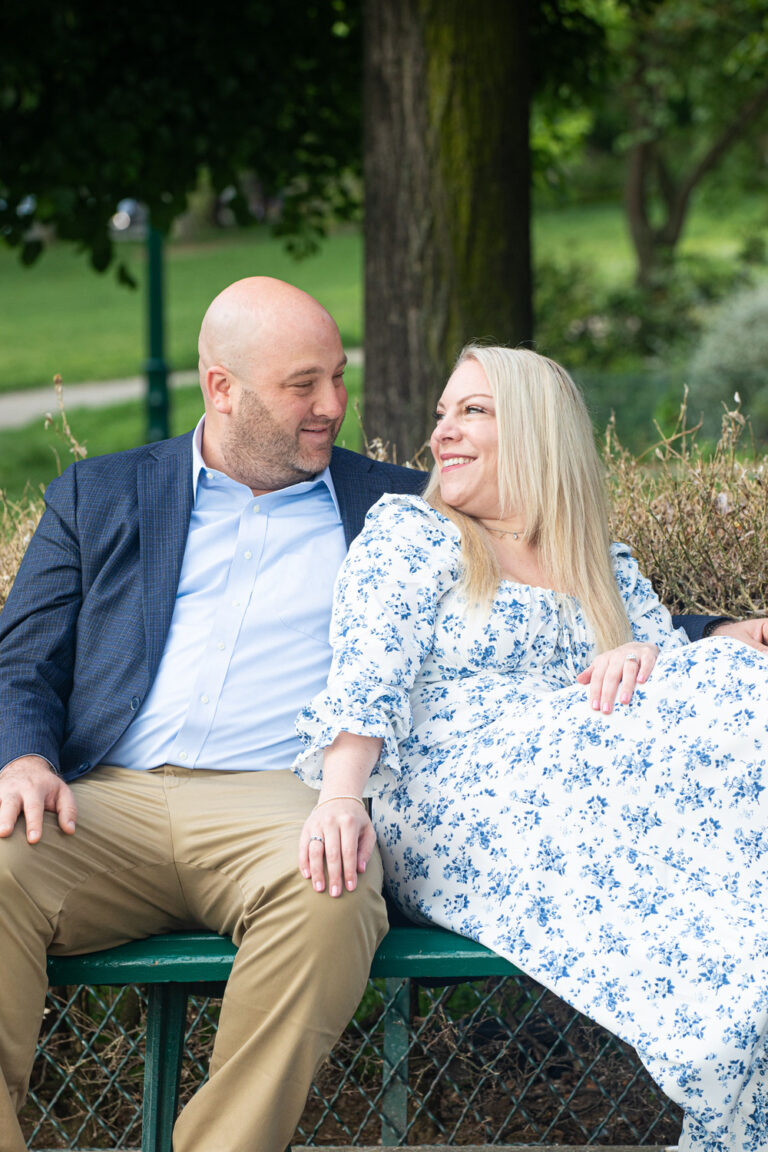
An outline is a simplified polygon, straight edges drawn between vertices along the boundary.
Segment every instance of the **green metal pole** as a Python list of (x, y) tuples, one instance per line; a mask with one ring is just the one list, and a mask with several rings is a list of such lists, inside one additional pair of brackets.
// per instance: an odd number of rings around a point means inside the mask
[(385, 983), (386, 1006), (384, 1016), (383, 1064), (381, 1145), (387, 1147), (405, 1144), (408, 1131), (408, 1073), (411, 979), (386, 978)]
[(145, 365), (147, 380), (147, 442), (155, 442), (170, 436), (169, 409), (168, 371), (164, 353), (164, 243), (162, 234), (150, 224), (147, 231), (148, 307), (148, 358)]

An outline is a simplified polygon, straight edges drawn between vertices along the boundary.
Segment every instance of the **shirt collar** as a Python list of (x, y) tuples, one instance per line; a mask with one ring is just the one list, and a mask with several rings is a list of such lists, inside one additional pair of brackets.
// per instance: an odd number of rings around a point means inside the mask
[[(341, 520), (341, 513), (329, 466), (321, 472), (314, 476), (312, 480), (301, 482), (277, 491), (290, 492), (298, 494), (308, 491), (322, 483), (326, 486), (331, 496), (337, 513)], [(200, 419), (194, 431), (192, 443), (193, 489), (193, 500), (196, 501), (197, 497), (199, 476), (201, 471), (207, 468), (202, 456), (203, 431), (205, 422), (205, 414)]]

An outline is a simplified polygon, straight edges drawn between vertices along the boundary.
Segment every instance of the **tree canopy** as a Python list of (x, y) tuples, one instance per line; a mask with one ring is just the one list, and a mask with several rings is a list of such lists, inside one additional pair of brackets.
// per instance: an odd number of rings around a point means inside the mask
[[(360, 37), (357, 5), (346, 0), (244, 1), (225, 14), (216, 5), (184, 6), (136, 0), (131, 5), (98, 5), (85, 0), (5, 0), (0, 15), (0, 233), (30, 264), (42, 249), (33, 224), (52, 225), (60, 237), (80, 242), (99, 271), (108, 266), (114, 254), (108, 224), (120, 197), (135, 197), (147, 204), (154, 224), (163, 230), (184, 210), (203, 169), (208, 171), (214, 190), (236, 185), (243, 170), (256, 171), (263, 186), (283, 198), (280, 228), (305, 244), (321, 231), (327, 211), (343, 216), (356, 202), (349, 188), (348, 170), (360, 167)], [(248, 212), (241, 196), (231, 204), (242, 220)]]

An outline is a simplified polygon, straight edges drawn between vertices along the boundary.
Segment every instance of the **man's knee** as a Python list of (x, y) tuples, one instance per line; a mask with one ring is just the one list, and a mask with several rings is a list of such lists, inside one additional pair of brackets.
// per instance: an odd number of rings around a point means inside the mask
[[(9, 837), (0, 839), (0, 917), (6, 926), (16, 911), (22, 915), (29, 915), (31, 911), (39, 908), (44, 916), (44, 909), (40, 908), (46, 890), (45, 875), (47, 868), (41, 866), (44, 851), (39, 844), (31, 845), (27, 842), (23, 822), (18, 824)], [(50, 835), (52, 830), (47, 821), (44, 831)]]
[(303, 900), (303, 923), (309, 933), (317, 933), (319, 939), (345, 940), (348, 947), (361, 947), (372, 956), (388, 928), (386, 907), (382, 891), (382, 876), (380, 859), (377, 852), (372, 859), (365, 873), (358, 876), (357, 886), (353, 891), (343, 890), (339, 897), (329, 897), (327, 890), (321, 893), (314, 891), (310, 882), (301, 878), (304, 885)]
[(234, 934), (239, 945), (246, 934), (253, 935), (253, 946), (260, 947), (269, 945), (279, 953), (323, 968), (326, 972), (338, 966), (341, 971), (364, 970), (366, 976), (373, 954), (388, 928), (386, 908), (382, 892), (382, 871), (380, 857), (376, 851), (364, 873), (359, 876), (356, 888), (333, 898), (326, 892), (318, 893), (302, 875), (294, 860), (270, 885), (259, 887), (246, 907), (241, 931)]

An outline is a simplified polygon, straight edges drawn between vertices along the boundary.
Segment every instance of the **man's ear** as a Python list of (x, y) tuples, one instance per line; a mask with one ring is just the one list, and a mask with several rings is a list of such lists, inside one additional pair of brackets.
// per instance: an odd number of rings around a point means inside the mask
[(205, 402), (222, 414), (229, 414), (232, 410), (232, 378), (227, 369), (220, 365), (214, 365), (207, 369), (204, 380)]

